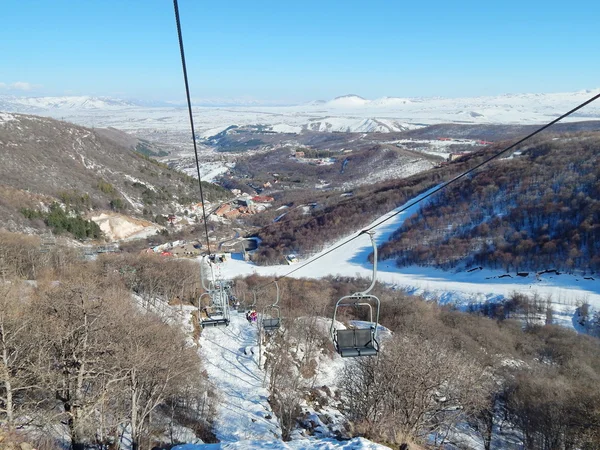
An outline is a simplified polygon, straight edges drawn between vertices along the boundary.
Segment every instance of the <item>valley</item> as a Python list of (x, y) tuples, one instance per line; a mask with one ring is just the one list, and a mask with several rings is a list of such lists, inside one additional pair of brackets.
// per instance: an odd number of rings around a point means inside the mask
[[(42, 397), (40, 412), (58, 408), (65, 425), (68, 408), (80, 408), (71, 422), (80, 424), (47, 433), (63, 446), (95, 440), (129, 450), (145, 440), (188, 450), (207, 448), (394, 448), (405, 444), (412, 448), (520, 448), (528, 439), (538, 443), (569, 421), (597, 421), (594, 409), (575, 406), (549, 426), (528, 420), (530, 412), (546, 421), (549, 406), (528, 396), (539, 388), (556, 394), (557, 409), (580, 404), (584, 398), (594, 399), (600, 326), (600, 281), (595, 255), (598, 243), (597, 162), (600, 121), (592, 114), (586, 120), (563, 123), (419, 204), (420, 199), (533, 129), (535, 125), (503, 123), (417, 123), (361, 117), (295, 117), (298, 122), (275, 123), (283, 113), (267, 122), (265, 108), (227, 108), (212, 110), (214, 114), (246, 114), (247, 121), (199, 131), (200, 167), (205, 202), (199, 203), (194, 155), (183, 125), (165, 115), (162, 133), (151, 119), (139, 128), (90, 128), (48, 118), (11, 112), (0, 114), (0, 227), (0, 299), (20, 298), (1, 319), (18, 338), (10, 351), (23, 352), (37, 365), (25, 369), (15, 364), (15, 375), (41, 383), (17, 401), (19, 420), (36, 410), (28, 403)], [(353, 362), (339, 356), (330, 341), (331, 310), (337, 298), (362, 289), (372, 272), (372, 250), (361, 230), (373, 227), (379, 252), (376, 293), (382, 300), (380, 357)], [(91, 388), (51, 398), (58, 385), (38, 367), (64, 357), (54, 351), (63, 340), (60, 329), (41, 330), (35, 308), (47, 300), (46, 315), (75, 327), (80, 322), (94, 345), (81, 353), (90, 363), (78, 369)], [(215, 276), (232, 281), (230, 326), (204, 329), (199, 325), (205, 293), (198, 278), (198, 259), (208, 248), (222, 257)], [(263, 319), (274, 298), (273, 279), (280, 281), (283, 328), (272, 335), (247, 322), (242, 313), (258, 288), (256, 308)], [(26, 104), (31, 108), (69, 109), (82, 120), (95, 109), (105, 111), (108, 126), (122, 114), (132, 117), (144, 110), (132, 104), (85, 101), (76, 113), (72, 105), (55, 101)], [(377, 103), (352, 96), (306, 107), (371, 112), (412, 103), (395, 99)], [(558, 440), (593, 445), (598, 437), (586, 426), (573, 426)], [(106, 336), (102, 325), (87, 326), (87, 317), (110, 318), (109, 325), (137, 350), (131, 352)], [(354, 310), (339, 316), (336, 327), (361, 327), (367, 317)], [(39, 354), (30, 351), (24, 332), (56, 343)], [(423, 394), (423, 410), (415, 416), (401, 399)], [(31, 419), (38, 427), (58, 427), (56, 419), (44, 414)], [(94, 352), (104, 345), (119, 358), (116, 366)], [(568, 384), (581, 383), (577, 390), (563, 392), (554, 380), (555, 372)], [(16, 325), (22, 314), (33, 315), (23, 332)], [(431, 383), (434, 389), (423, 393), (413, 379)], [(84, 293), (79, 307), (69, 290)], [(88, 422), (91, 416), (103, 418), (97, 427)], [(91, 439), (93, 427), (102, 435)], [(147, 404), (141, 410), (135, 396)]]

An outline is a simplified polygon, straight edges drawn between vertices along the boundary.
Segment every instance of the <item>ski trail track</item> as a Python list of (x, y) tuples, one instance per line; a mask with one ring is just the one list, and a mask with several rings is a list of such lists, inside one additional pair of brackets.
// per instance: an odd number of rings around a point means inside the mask
[(248, 440), (270, 441), (281, 438), (281, 430), (268, 402), (269, 392), (263, 385), (264, 373), (258, 366), (257, 324), (249, 325), (243, 315), (232, 311), (230, 326), (208, 327), (202, 331), (200, 342), (200, 352), (210, 380), (219, 392), (219, 403), (215, 425), (216, 436), (222, 442), (236, 442)]

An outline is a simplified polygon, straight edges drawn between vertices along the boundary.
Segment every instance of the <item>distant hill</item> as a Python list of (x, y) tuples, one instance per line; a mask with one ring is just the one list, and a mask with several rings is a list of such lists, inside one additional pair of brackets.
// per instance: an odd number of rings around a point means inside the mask
[[(199, 202), (197, 180), (175, 171), (149, 157), (161, 150), (156, 147), (113, 129), (105, 130), (95, 130), (47, 118), (9, 113), (0, 113), (0, 216), (0, 227), (13, 231), (32, 231), (45, 229), (44, 223), (30, 211), (28, 220), (22, 212), (23, 207), (33, 211), (47, 209), (52, 202), (59, 202), (67, 209), (84, 215), (92, 211), (112, 210), (152, 220), (158, 215), (182, 211), (191, 204)], [(212, 201), (228, 197), (228, 191), (208, 183), (203, 183), (206, 199)]]
[(0, 110), (28, 112), (40, 112), (48, 110), (90, 109), (99, 109), (124, 108), (140, 106), (139, 103), (120, 99), (105, 97), (83, 96), (42, 97), (30, 97), (2, 96), (0, 99)]
[(401, 229), (380, 250), (380, 259), (396, 258), (398, 265), (432, 265), (448, 269), (481, 266), (512, 271), (555, 269), (562, 271), (582, 270), (588, 272), (600, 272), (600, 151), (600, 132), (546, 135), (517, 150), (507, 158), (496, 161), (473, 175), (438, 193), (417, 215), (406, 221)]

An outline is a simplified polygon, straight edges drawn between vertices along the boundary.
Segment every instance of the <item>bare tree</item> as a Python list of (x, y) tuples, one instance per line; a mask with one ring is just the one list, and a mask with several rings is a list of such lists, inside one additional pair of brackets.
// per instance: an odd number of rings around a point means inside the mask
[(30, 340), (31, 321), (26, 313), (27, 287), (15, 280), (0, 285), (0, 379), (2, 383), (0, 387), (0, 413), (4, 414), (9, 428), (14, 428), (16, 415), (20, 406), (24, 404), (23, 397), (26, 391), (31, 390), (34, 386), (34, 379), (31, 372), (30, 363), (30, 355), (35, 344)]
[(363, 431), (399, 443), (417, 439), (432, 432), (443, 435), (450, 427), (480, 410), (489, 392), (489, 381), (484, 370), (460, 353), (439, 342), (419, 341), (416, 337), (394, 338), (386, 343), (385, 349), (378, 358), (362, 359), (348, 366), (342, 381), (342, 386), (347, 397), (349, 415)]
[(150, 414), (167, 399), (191, 386), (201, 384), (200, 361), (193, 349), (188, 347), (180, 331), (166, 325), (157, 317), (152, 315), (138, 317), (138, 326), (128, 330), (120, 339), (121, 350), (120, 367), (127, 374), (125, 382), (127, 403), (129, 412), (127, 416), (131, 430), (134, 449), (138, 448), (142, 437), (148, 430)]
[[(37, 375), (62, 408), (61, 415), (69, 427), (72, 449), (83, 449), (95, 432), (94, 414), (110, 388), (123, 377), (114, 361), (115, 353), (115, 342), (112, 338), (112, 332), (119, 327), (119, 321), (123, 322), (123, 316), (115, 314), (122, 293), (117, 289), (102, 285), (84, 265), (77, 270), (73, 269), (68, 278), (41, 287), (38, 294), (31, 303), (29, 314), (34, 322), (39, 325), (33, 337), (46, 351), (39, 353), (39, 367)], [(51, 403), (50, 397), (46, 400)]]

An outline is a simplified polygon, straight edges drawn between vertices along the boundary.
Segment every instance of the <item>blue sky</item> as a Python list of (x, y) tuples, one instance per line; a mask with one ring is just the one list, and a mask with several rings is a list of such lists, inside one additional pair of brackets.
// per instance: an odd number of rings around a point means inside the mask
[[(551, 1), (416, 1), (291, 1), (179, 0), (193, 98), (214, 99), (244, 98), (276, 102), (295, 102), (329, 98), (350, 93), (372, 98), (387, 96), (471, 96), (523, 92), (561, 92), (600, 87), (599, 29), (600, 1), (555, 2)], [(2, 0), (0, 7), (0, 95), (100, 95), (151, 100), (182, 100), (184, 94), (172, 3), (168, 0), (25, 0)]]

